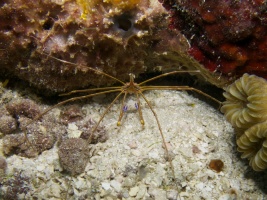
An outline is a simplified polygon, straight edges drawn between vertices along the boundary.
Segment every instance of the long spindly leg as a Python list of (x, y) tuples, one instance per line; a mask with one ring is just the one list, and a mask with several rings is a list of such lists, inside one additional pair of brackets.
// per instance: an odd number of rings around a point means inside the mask
[(144, 121), (142, 112), (141, 107), (139, 95), (140, 94), (136, 93), (137, 103), (137, 107), (140, 119), (140, 123), (141, 123), (143, 127), (145, 123)]
[(78, 64), (74, 63), (64, 60), (60, 59), (48, 54), (44, 53), (43, 54), (54, 59), (63, 63), (65, 63), (71, 65), (77, 66), (81, 66), (88, 69), (89, 70), (93, 72), (94, 72), (99, 75), (103, 75), (112, 79), (116, 81), (116, 82), (120, 82), (123, 86), (125, 84), (124, 82), (118, 79), (117, 78), (106, 73), (101, 71), (88, 66), (80, 65), (76, 65)]
[(93, 129), (92, 132), (87, 141), (88, 141), (89, 145), (91, 142), (92, 136), (93, 136), (99, 125), (103, 119), (104, 117), (110, 109), (118, 99), (124, 92), (122, 90), (109, 105), (101, 116), (97, 123)]
[(121, 105), (120, 113), (119, 118), (117, 122), (117, 126), (120, 126), (121, 124), (121, 120), (123, 116), (125, 110), (125, 106), (123, 105), (125, 105), (125, 101), (127, 94), (127, 92), (125, 92), (124, 95)]
[(92, 92), (103, 91), (103, 90), (105, 91), (117, 89), (121, 89), (121, 85), (120, 87), (118, 86), (116, 87), (106, 87), (98, 88), (94, 88), (79, 90), (74, 90), (70, 92), (61, 94), (58, 95), (61, 96), (66, 96), (78, 93), (88, 93)]
[(140, 86), (151, 81), (167, 76), (180, 73), (200, 73), (200, 71), (198, 70), (182, 70), (180, 71), (174, 71), (167, 73), (162, 74), (154, 77), (150, 79), (148, 79), (138, 84)]
[(35, 117), (33, 120), (26, 124), (25, 128), (22, 129), (23, 134), (26, 141), (30, 146), (30, 147), (34, 148), (30, 141), (29, 140), (27, 136), (27, 133), (26, 128), (31, 124), (39, 119), (44, 115), (53, 109), (60, 106), (65, 104), (69, 102), (77, 101), (78, 100), (85, 99), (102, 94), (104, 94), (116, 92), (120, 92), (122, 90), (118, 89), (114, 89), (116, 90), (112, 90), (100, 92), (92, 94), (76, 97), (71, 98), (67, 100), (59, 102), (59, 103), (47, 109), (43, 112)]
[(213, 100), (213, 101), (218, 103), (221, 107), (222, 102), (211, 96), (202, 91), (192, 87), (186, 86), (143, 86), (142, 89), (142, 91), (153, 90), (183, 90), (183, 91), (185, 90), (194, 91), (208, 98)]
[(156, 113), (152, 107), (150, 103), (147, 98), (146, 98), (142, 92), (138, 93), (141, 95), (146, 102), (153, 114), (156, 120), (160, 133), (164, 147), (165, 151), (166, 151), (166, 155), (171, 168), (172, 174), (175, 180), (173, 181), (175, 181), (175, 185), (176, 185), (179, 198), (180, 200), (181, 198), (179, 192), (179, 188), (176, 182), (175, 171), (174, 172), (174, 167), (172, 163), (171, 157), (170, 157), (168, 149), (164, 135), (159, 121), (158, 117)]

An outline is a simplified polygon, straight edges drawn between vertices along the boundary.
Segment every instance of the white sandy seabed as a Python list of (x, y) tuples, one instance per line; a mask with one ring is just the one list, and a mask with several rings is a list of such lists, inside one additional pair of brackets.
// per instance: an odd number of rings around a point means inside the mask
[[(102, 123), (109, 135), (109, 139), (104, 143), (100, 143), (95, 146), (93, 155), (84, 172), (75, 178), (62, 172), (58, 158), (58, 148), (55, 144), (53, 149), (44, 152), (36, 158), (30, 159), (14, 155), (7, 158), (8, 165), (7, 174), (11, 174), (15, 168), (32, 179), (32, 187), (26, 196), (22, 196), (21, 199), (111, 199), (147, 199), (166, 200), (179, 199), (176, 194), (179, 193), (180, 199), (200, 200), (205, 199), (223, 200), (246, 199), (267, 199), (267, 195), (262, 189), (264, 181), (258, 173), (252, 171), (245, 161), (240, 159), (235, 146), (233, 129), (220, 112), (201, 101), (189, 95), (185, 92), (173, 91), (152, 91), (145, 93), (158, 116), (171, 155), (179, 192), (175, 187), (173, 174), (171, 172), (169, 163), (167, 162), (160, 135), (155, 118), (147, 105), (141, 101), (145, 125), (144, 130), (140, 124), (138, 112), (134, 106), (135, 98), (131, 97), (127, 99), (128, 110), (123, 119), (121, 128), (116, 126), (120, 106), (120, 102), (116, 103), (105, 117)], [(110, 98), (96, 98), (89, 104), (79, 104), (93, 118), (97, 120), (108, 104)], [(218, 173), (209, 168), (209, 162), (214, 159), (220, 159), (224, 164), (223, 170)], [(72, 135), (80, 131), (74, 123), (69, 125), (68, 132)], [(58, 108), (51, 112), (58, 112)]]

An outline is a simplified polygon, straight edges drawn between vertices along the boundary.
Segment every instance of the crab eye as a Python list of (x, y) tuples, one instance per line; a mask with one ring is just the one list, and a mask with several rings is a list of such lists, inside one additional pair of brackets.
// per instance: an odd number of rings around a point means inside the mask
[(128, 109), (128, 106), (126, 105), (124, 107), (123, 105), (123, 110), (125, 113)]

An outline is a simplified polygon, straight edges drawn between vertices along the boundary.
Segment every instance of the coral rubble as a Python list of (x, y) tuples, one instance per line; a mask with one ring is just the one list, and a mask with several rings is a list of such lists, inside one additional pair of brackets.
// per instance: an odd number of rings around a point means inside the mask
[(3, 178), (7, 167), (7, 163), (5, 158), (1, 156), (0, 157), (0, 182), (1, 182)]
[[(186, 48), (187, 41), (176, 31), (167, 30), (167, 20), (168, 14), (159, 2), (155, 0), (136, 1), (119, 1), (115, 0), (105, 1), (46, 1), (21, 0), (15, 1), (8, 0), (1, 4), (0, 11), (1, 22), (0, 27), (0, 59), (1, 75), (11, 75), (27, 81), (33, 86), (48, 92), (60, 92), (87, 87), (91, 85), (99, 86), (111, 84), (115, 81), (91, 72), (87, 66), (110, 74), (126, 81), (130, 72), (138, 75), (146, 71), (153, 71), (159, 69), (159, 66), (170, 67), (178, 67), (180, 63), (162, 59), (169, 52), (179, 52)], [(64, 63), (49, 56), (49, 55), (75, 63), (75, 65)]]
[(89, 149), (88, 145), (86, 141), (80, 138), (71, 138), (64, 140), (59, 147), (59, 158), (61, 165), (65, 171), (72, 173), (70, 174), (73, 175), (77, 175), (83, 172), (89, 159)]
[(244, 73), (248, 73), (255, 74), (262, 77), (267, 78), (267, 35), (267, 17), (266, 13), (267, 5), (266, 1), (251, 0), (238, 1), (234, 0), (226, 1), (220, 1), (184, 0), (180, 1), (164, 0), (160, 0), (163, 4), (170, 12), (170, 28), (177, 29), (181, 31), (189, 40), (191, 45), (189, 52), (193, 57), (201, 63), (208, 69), (213, 72), (217, 71), (225, 76), (233, 79), (240, 76)]
[[(44, 123), (41, 125), (36, 121), (30, 124), (28, 123), (32, 120), (38, 115), (40, 114), (40, 108), (37, 104), (30, 100), (26, 99), (19, 99), (10, 102), (3, 107), (1, 112), (3, 113), (0, 119), (1, 128), (0, 131), (4, 134), (3, 141), (3, 150), (6, 155), (16, 154), (28, 157), (34, 157), (40, 153), (48, 149), (52, 148), (56, 140), (62, 132), (57, 129), (54, 129), (53, 126), (54, 122), (50, 120), (44, 120)], [(27, 132), (29, 141), (30, 141), (32, 146), (25, 140), (25, 135), (20, 131), (23, 130)]]
[(231, 85), (226, 88), (226, 92), (224, 94), (226, 100), (223, 104), (221, 110), (225, 115), (226, 119), (233, 125), (237, 132), (237, 139), (238, 151), (242, 152), (242, 158), (247, 158), (250, 160), (250, 164), (255, 171), (261, 171), (267, 169), (267, 147), (266, 143), (267, 137), (266, 129), (267, 117), (267, 82), (265, 79), (252, 75), (244, 74), (241, 78), (237, 80)]
[(12, 199), (24, 199), (27, 193), (29, 193), (31, 184), (30, 183), (29, 177), (28, 177), (21, 173), (16, 171), (12, 176), (13, 177), (7, 177), (1, 181), (0, 180), (0, 185), (2, 186), (0, 189), (0, 195), (1, 199), (5, 200)]

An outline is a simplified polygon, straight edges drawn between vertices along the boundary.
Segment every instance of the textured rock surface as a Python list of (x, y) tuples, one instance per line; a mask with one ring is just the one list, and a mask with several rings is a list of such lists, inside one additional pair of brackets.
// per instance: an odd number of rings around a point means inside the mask
[[(187, 48), (187, 42), (177, 31), (167, 31), (167, 13), (160, 3), (155, 0), (147, 1), (141, 1), (137, 6), (138, 1), (131, 1), (131, 6), (123, 6), (117, 1), (113, 1), (85, 3), (93, 13), (81, 16), (84, 12), (82, 3), (78, 4), (74, 1), (26, 0), (19, 0), (15, 1), (7, 0), (0, 4), (0, 15), (1, 19), (0, 28), (0, 63), (1, 75), (14, 76), (27, 81), (32, 85), (40, 89), (45, 89), (50, 92), (59, 92), (82, 88), (92, 85), (99, 86), (111, 84), (115, 81), (102, 76), (97, 76), (89, 70), (87, 66), (106, 72), (123, 80), (127, 80), (130, 72), (138, 75), (147, 71), (160, 70), (162, 66), (171, 68), (180, 66), (180, 61), (170, 59), (166, 52), (179, 52)], [(49, 54), (61, 59), (75, 63), (75, 65), (65, 64), (44, 54)]]
[(267, 29), (267, 17), (266, 12), (267, 6), (267, 2), (263, 0), (250, 0), (238, 1), (234, 0), (226, 1), (214, 1), (210, 0), (206, 1), (198, 0), (160, 0), (163, 4), (171, 13), (170, 23), (170, 27), (181, 31), (189, 39), (191, 46), (189, 53), (196, 59), (212, 72), (216, 71), (227, 77), (234, 79), (240, 76), (245, 72), (267, 78)]

